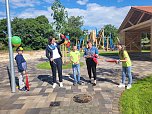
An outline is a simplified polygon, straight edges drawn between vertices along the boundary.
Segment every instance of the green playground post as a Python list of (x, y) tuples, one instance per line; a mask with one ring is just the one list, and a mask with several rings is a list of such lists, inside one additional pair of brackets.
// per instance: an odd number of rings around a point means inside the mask
[(11, 76), (11, 89), (13, 93), (16, 91), (15, 77), (14, 73), (15, 75), (14, 70), (14, 60), (12, 46), (11, 39), (12, 37), (11, 28), (10, 13), (9, 4), (9, 0), (5, 0), (6, 5), (6, 9), (7, 21), (7, 27), (8, 35), (9, 49), (9, 56), (10, 66), (9, 64), (10, 68), (9, 67), (11, 74), (10, 72)]

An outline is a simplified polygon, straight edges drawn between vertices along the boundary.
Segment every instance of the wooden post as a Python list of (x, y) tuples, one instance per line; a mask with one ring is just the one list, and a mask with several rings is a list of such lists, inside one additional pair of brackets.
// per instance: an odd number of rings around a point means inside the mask
[(98, 45), (100, 46), (101, 45), (101, 41), (102, 37), (103, 36), (99, 35), (99, 40)]
[(102, 39), (103, 47), (104, 49), (104, 37), (105, 39), (104, 34), (104, 30), (103, 28), (102, 35)]
[(63, 65), (65, 62), (65, 57), (64, 48), (64, 44), (62, 44), (62, 55)]
[(109, 44), (109, 37), (107, 37), (107, 50), (108, 52)]
[(77, 46), (78, 43), (77, 42), (77, 37), (76, 40), (76, 48)]
[(150, 37), (151, 47), (150, 45), (151, 49), (151, 53), (150, 56), (152, 59), (152, 18), (151, 21), (151, 27), (150, 31), (151, 35), (150, 33)]
[(65, 44), (64, 48), (65, 46), (65, 61), (67, 64), (67, 48)]
[(97, 46), (97, 37), (96, 39), (96, 48)]
[(83, 40), (82, 47), (84, 47), (84, 41), (85, 37)]

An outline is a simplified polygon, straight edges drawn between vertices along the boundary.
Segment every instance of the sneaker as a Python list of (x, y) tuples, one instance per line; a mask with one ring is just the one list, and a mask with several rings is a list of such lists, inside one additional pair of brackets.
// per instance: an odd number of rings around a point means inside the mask
[(52, 87), (55, 88), (57, 86), (56, 82), (55, 84), (54, 82)]
[(132, 87), (131, 84), (128, 84), (127, 87), (127, 89), (130, 89)]
[(82, 82), (79, 81), (78, 84), (81, 85), (82, 85)]
[(92, 86), (96, 86), (96, 83), (93, 83)]
[(23, 88), (19, 88), (20, 91), (26, 91), (26, 88), (24, 86)]
[(91, 84), (93, 82), (91, 80), (87, 80), (89, 81), (87, 82)]
[(117, 86), (120, 88), (125, 87), (125, 84), (121, 83)]
[(63, 83), (61, 81), (59, 85), (61, 86), (59, 87), (63, 87)]
[(75, 82), (73, 84), (75, 87), (77, 83)]

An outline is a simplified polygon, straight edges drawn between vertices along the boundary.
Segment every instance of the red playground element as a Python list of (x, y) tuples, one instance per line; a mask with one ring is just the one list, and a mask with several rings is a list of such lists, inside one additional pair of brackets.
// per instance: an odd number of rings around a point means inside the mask
[(26, 72), (26, 85), (28, 92), (30, 90), (29, 81), (28, 80), (28, 76)]
[(60, 34), (61, 39), (65, 39), (64, 45), (65, 44), (67, 48), (69, 48), (71, 43), (70, 42), (68, 38), (63, 34)]
[(71, 47), (70, 46), (70, 40), (66, 45), (67, 48)]

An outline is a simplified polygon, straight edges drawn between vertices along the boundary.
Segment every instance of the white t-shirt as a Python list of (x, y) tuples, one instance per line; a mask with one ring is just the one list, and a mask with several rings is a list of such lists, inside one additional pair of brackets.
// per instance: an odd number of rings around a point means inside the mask
[(61, 57), (58, 51), (57, 47), (56, 46), (54, 50), (52, 50), (53, 52), (53, 59), (56, 59)]

